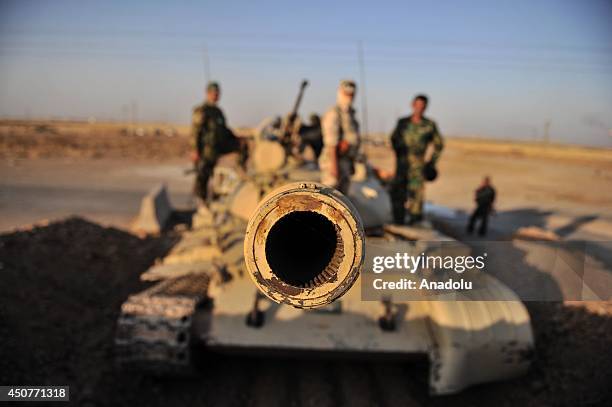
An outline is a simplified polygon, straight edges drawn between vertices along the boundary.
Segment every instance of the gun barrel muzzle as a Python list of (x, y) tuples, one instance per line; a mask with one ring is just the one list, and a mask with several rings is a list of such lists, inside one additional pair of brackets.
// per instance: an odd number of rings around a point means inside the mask
[(336, 190), (317, 183), (298, 182), (289, 184), (274, 190), (261, 201), (248, 224), (244, 245), (246, 268), (257, 287), (268, 297), (276, 302), (288, 304), (298, 308), (314, 308), (326, 305), (343, 295), (356, 281), (364, 261), (364, 231), (360, 216), (348, 198)]

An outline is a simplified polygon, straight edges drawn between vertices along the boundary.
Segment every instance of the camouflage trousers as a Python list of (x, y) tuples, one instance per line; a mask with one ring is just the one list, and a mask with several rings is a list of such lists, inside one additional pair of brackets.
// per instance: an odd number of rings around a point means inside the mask
[(423, 213), (423, 206), (425, 195), (425, 181), (423, 176), (424, 158), (417, 156), (409, 156), (407, 162), (398, 166), (396, 173), (396, 177), (392, 184), (391, 195), (394, 224), (405, 224), (406, 206), (406, 201), (409, 200), (408, 205), (408, 210), (411, 221), (418, 221), (422, 219)]
[(200, 160), (196, 165), (196, 178), (194, 188), (194, 194), (198, 197), (205, 202), (207, 201), (208, 191), (208, 186), (209, 180), (213, 173), (216, 161), (206, 161)]
[(348, 194), (349, 190), (351, 177), (354, 173), (354, 165), (353, 160), (347, 157), (340, 157), (338, 160), (338, 180), (337, 189), (344, 194)]
[(328, 186), (334, 187), (344, 194), (347, 194), (349, 190), (351, 177), (354, 173), (354, 158), (347, 156), (349, 155), (342, 156), (337, 158), (338, 173), (337, 177), (332, 174), (331, 167), (331, 163), (329, 159), (329, 150), (324, 147), (321, 155), (319, 158), (319, 164), (321, 171), (321, 183)]

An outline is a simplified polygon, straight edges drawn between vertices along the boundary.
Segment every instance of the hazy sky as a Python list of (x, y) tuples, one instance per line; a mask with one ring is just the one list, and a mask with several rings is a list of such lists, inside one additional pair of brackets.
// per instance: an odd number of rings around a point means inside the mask
[[(205, 81), (204, 48), (208, 49), (211, 78), (221, 81), (223, 93), (221, 103), (232, 126), (254, 125), (267, 116), (289, 111), (301, 78), (310, 79), (301, 114), (325, 111), (334, 101), (338, 79), (347, 78), (359, 80), (358, 43), (363, 44), (370, 131), (390, 131), (398, 116), (408, 114), (413, 95), (422, 91), (431, 97), (429, 115), (437, 120), (443, 133), (451, 135), (477, 135), (534, 139), (543, 136), (545, 122), (549, 119), (552, 140), (612, 147), (612, 0), (564, 1), (560, 0), (466, 1), (307, 1), (295, 3), (286, 1), (143, 2), (31, 1), (0, 1), (0, 116), (127, 118), (131, 104), (137, 105), (138, 119), (188, 123), (191, 108), (201, 100)], [(357, 108), (362, 113), (360, 93)]]

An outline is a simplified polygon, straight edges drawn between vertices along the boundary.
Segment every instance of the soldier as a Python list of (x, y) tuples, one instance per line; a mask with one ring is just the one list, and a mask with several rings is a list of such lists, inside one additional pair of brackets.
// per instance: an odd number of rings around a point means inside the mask
[(328, 110), (325, 114), (322, 121), (323, 146), (319, 161), (321, 172), (321, 183), (336, 188), (345, 194), (349, 191), (350, 178), (354, 171), (354, 162), (359, 152), (360, 142), (359, 127), (352, 104), (355, 96), (356, 86), (353, 81), (342, 80), (338, 89), (336, 105)]
[(487, 232), (488, 218), (490, 214), (494, 211), (493, 205), (496, 197), (496, 190), (491, 186), (490, 177), (485, 176), (479, 188), (475, 192), (475, 200), (477, 207), (472, 214), (467, 227), (468, 234), (473, 233), (476, 221), (481, 218), (481, 221), (479, 231), (479, 236), (485, 236)]
[(318, 115), (314, 113), (310, 115), (310, 125), (301, 125), (299, 129), (300, 142), (299, 149), (300, 156), (301, 154), (302, 156), (307, 146), (311, 146), (315, 157), (315, 161), (318, 161), (323, 147), (323, 142), (321, 125), (321, 121)]
[[(396, 154), (396, 173), (391, 192), (394, 222), (398, 224), (403, 224), (405, 219), (405, 206), (406, 198), (410, 197), (409, 211), (410, 217), (410, 225), (419, 222), (423, 219), (424, 185), (425, 180), (433, 180), (437, 174), (435, 166), (443, 148), (443, 140), (434, 121), (425, 117), (424, 113), (427, 107), (428, 99), (425, 95), (417, 95), (413, 100), (412, 106), (413, 112), (411, 116), (402, 118), (398, 120), (396, 127), (391, 136), (391, 142)], [(426, 163), (426, 152), (430, 144), (433, 145), (433, 153)]]
[(194, 142), (194, 149), (192, 153), (192, 160), (196, 167), (197, 174), (194, 192), (202, 201), (206, 202), (208, 181), (212, 174), (218, 158), (223, 154), (240, 150), (240, 143), (232, 132), (226, 125), (224, 114), (217, 105), (220, 95), (220, 88), (217, 82), (209, 82), (206, 88), (206, 101), (202, 104), (195, 107), (192, 116), (192, 135)]

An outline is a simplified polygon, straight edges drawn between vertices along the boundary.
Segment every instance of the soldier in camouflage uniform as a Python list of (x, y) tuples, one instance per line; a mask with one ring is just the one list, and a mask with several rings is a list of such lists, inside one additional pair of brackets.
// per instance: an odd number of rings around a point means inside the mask
[[(428, 103), (428, 98), (424, 95), (417, 95), (413, 101), (413, 115), (398, 120), (396, 127), (391, 136), (392, 145), (395, 151), (397, 160), (396, 173), (391, 193), (394, 223), (403, 224), (405, 219), (405, 207), (406, 199), (410, 198), (409, 210), (410, 218), (410, 224), (421, 222), (425, 190), (425, 175), (435, 173), (435, 165), (440, 156), (443, 146), (443, 140), (434, 121), (423, 116)], [(426, 155), (429, 145), (433, 145), (433, 153), (426, 163)]]
[(340, 84), (337, 95), (337, 103), (325, 113), (322, 122), (323, 147), (319, 159), (319, 164), (321, 171), (321, 183), (336, 188), (346, 195), (350, 185), (350, 178), (354, 171), (354, 163), (359, 151), (361, 141), (359, 131), (359, 127), (352, 104), (355, 96), (356, 86), (353, 81), (343, 80)]
[(207, 198), (207, 190), (208, 182), (213, 173), (217, 160), (221, 155), (230, 151), (237, 151), (240, 147), (237, 139), (230, 129), (227, 128), (225, 118), (223, 113), (217, 105), (220, 95), (220, 88), (218, 83), (214, 82), (210, 82), (207, 86), (206, 91), (206, 101), (194, 108), (192, 116), (192, 137), (194, 141), (192, 159), (195, 165), (197, 174), (194, 192), (205, 203)]

